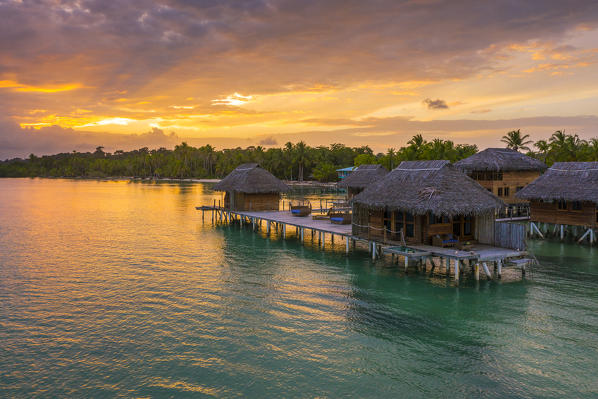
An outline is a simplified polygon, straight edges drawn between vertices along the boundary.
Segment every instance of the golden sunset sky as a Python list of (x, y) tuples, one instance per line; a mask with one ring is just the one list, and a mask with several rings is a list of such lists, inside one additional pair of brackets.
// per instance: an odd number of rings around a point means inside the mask
[(502, 134), (517, 128), (537, 139), (546, 137), (559, 128), (588, 139), (598, 134), (598, 6), (595, 1), (450, 1), (254, 0), (240, 1), (138, 0), (61, 1), (0, 0), (0, 158), (76, 150), (87, 151), (101, 144), (109, 151), (142, 147), (171, 147), (184, 140), (193, 145), (211, 144), (220, 149), (247, 145), (279, 146), (288, 141), (304, 140), (312, 146), (339, 142), (351, 145), (369, 145), (377, 151), (400, 147), (415, 134), (476, 144), (481, 148), (498, 145)]

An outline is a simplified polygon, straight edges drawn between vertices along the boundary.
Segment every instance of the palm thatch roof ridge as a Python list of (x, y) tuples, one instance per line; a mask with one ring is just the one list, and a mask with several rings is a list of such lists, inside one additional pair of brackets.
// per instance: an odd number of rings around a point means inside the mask
[(542, 175), (515, 194), (519, 198), (529, 200), (537, 199), (546, 200), (587, 201), (598, 203), (598, 162), (557, 162)]
[(256, 163), (246, 163), (240, 165), (236, 168), (227, 176), (214, 186), (214, 190), (219, 191), (236, 191), (250, 194), (267, 193), (275, 193), (288, 191), (289, 187), (269, 172)]
[(383, 178), (366, 187), (364, 191), (354, 197), (354, 203), (377, 209), (382, 209), (404, 211), (416, 214), (425, 214), (429, 212), (439, 215), (453, 216), (458, 215), (479, 215), (491, 213), (498, 209), (504, 207), (504, 203), (497, 197), (445, 160), (437, 161), (404, 161)]
[(492, 171), (496, 172), (505, 171), (544, 171), (547, 167), (544, 163), (539, 160), (533, 158), (514, 150), (506, 148), (488, 148), (469, 157), (459, 161), (454, 164), (458, 169), (466, 173), (476, 171)]
[(341, 181), (337, 183), (337, 186), (343, 188), (349, 188), (362, 189), (364, 188), (373, 182), (383, 178), (388, 172), (384, 166), (377, 164), (364, 164), (361, 165)]

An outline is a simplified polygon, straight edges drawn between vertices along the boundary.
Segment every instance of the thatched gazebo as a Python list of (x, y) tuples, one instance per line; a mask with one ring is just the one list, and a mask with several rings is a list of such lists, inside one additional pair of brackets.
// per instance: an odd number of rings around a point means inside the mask
[(363, 237), (372, 238), (400, 239), (400, 231), (404, 231), (404, 237), (407, 243), (432, 243), (434, 237), (452, 235), (454, 239), (465, 240), (475, 239), (481, 243), (493, 244), (494, 232), (494, 213), (505, 205), (502, 201), (445, 160), (436, 161), (405, 161), (381, 179), (365, 188), (363, 192), (353, 198), (353, 234)]
[(239, 166), (222, 180), (214, 186), (214, 190), (226, 192), (224, 200), (224, 208), (239, 211), (245, 210), (262, 211), (279, 209), (280, 193), (288, 191), (289, 187), (269, 172), (261, 167), (256, 163), (247, 163)]
[(388, 172), (384, 166), (376, 164), (365, 164), (358, 167), (349, 175), (341, 181), (337, 183), (338, 187), (347, 189), (347, 199), (350, 199), (362, 191), (370, 184), (384, 177)]
[(524, 204), (527, 202), (516, 197), (515, 193), (537, 178), (547, 167), (544, 163), (514, 150), (506, 148), (488, 148), (454, 164), (456, 168), (462, 171), (475, 180), (481, 185), (503, 200), (506, 204), (511, 205)]
[(557, 162), (542, 175), (533, 182), (517, 193), (517, 197), (530, 201), (531, 221), (561, 225), (594, 227), (598, 227), (598, 162)]

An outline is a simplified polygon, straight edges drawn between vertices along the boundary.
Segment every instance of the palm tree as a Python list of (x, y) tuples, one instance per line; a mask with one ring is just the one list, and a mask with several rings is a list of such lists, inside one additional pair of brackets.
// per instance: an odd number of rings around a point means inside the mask
[(393, 170), (394, 168), (394, 159), (396, 154), (395, 149), (391, 147), (392, 148), (388, 148), (387, 152), (387, 156), (389, 161), (389, 170)]
[(598, 161), (598, 138), (592, 138), (590, 141), (589, 145), (590, 157), (589, 161)]
[(303, 181), (303, 177), (304, 167), (307, 160), (307, 147), (305, 141), (301, 141), (294, 146), (295, 153), (295, 158), (298, 163), (298, 181)]
[(505, 136), (502, 137), (501, 141), (507, 144), (507, 148), (513, 149), (514, 150), (519, 151), (520, 149), (530, 151), (528, 144), (533, 142), (530, 140), (525, 140), (531, 137), (527, 134), (522, 136), (519, 129), (508, 132)]
[(550, 147), (549, 143), (545, 140), (538, 140), (534, 145), (538, 150), (541, 155), (542, 153), (543, 158), (543, 162), (546, 163), (547, 158)]

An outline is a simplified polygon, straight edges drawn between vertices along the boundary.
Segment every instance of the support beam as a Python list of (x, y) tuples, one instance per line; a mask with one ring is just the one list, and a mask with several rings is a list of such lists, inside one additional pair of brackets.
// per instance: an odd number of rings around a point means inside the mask
[(446, 257), (445, 259), (444, 257), (445, 265), (445, 271), (447, 276), (450, 276), (450, 258)]
[(302, 244), (304, 240), (304, 228), (300, 228), (300, 238)]
[(480, 279), (480, 266), (478, 262), (476, 262), (474, 266), (474, 276), (476, 281), (479, 281)]
[(564, 225), (561, 224), (560, 227), (560, 240), (562, 241), (564, 238)]
[(322, 236), (321, 244), (321, 248), (324, 249), (325, 245), (325, 234), (322, 230), (321, 234)]
[(372, 242), (372, 260), (375, 260), (376, 258), (376, 244), (373, 240)]
[(349, 252), (349, 243), (350, 239), (347, 235), (346, 240), (346, 254), (350, 253)]
[(460, 276), (460, 263), (459, 259), (455, 259), (455, 268), (454, 275), (455, 281), (457, 281), (458, 283)]
[(282, 228), (283, 239), (286, 239), (286, 224), (284, 224), (283, 223)]
[(532, 231), (535, 230), (538, 235), (543, 239), (545, 238), (544, 236), (538, 227), (534, 222), (530, 222), (530, 227)]
[(406, 256), (404, 256), (404, 263), (405, 273), (409, 272), (408, 271), (409, 262), (409, 258)]
[(486, 276), (490, 279), (492, 279), (492, 274), (491, 274), (486, 262), (483, 262), (482, 264), (484, 272), (485, 272)]
[(502, 277), (502, 260), (498, 260), (497, 263), (497, 267), (498, 279), (501, 279)]
[(585, 239), (583, 238), (587, 238), (585, 237), (591, 234), (592, 230), (590, 227), (581, 237), (582, 238), (579, 238), (577, 242), (579, 243)]

